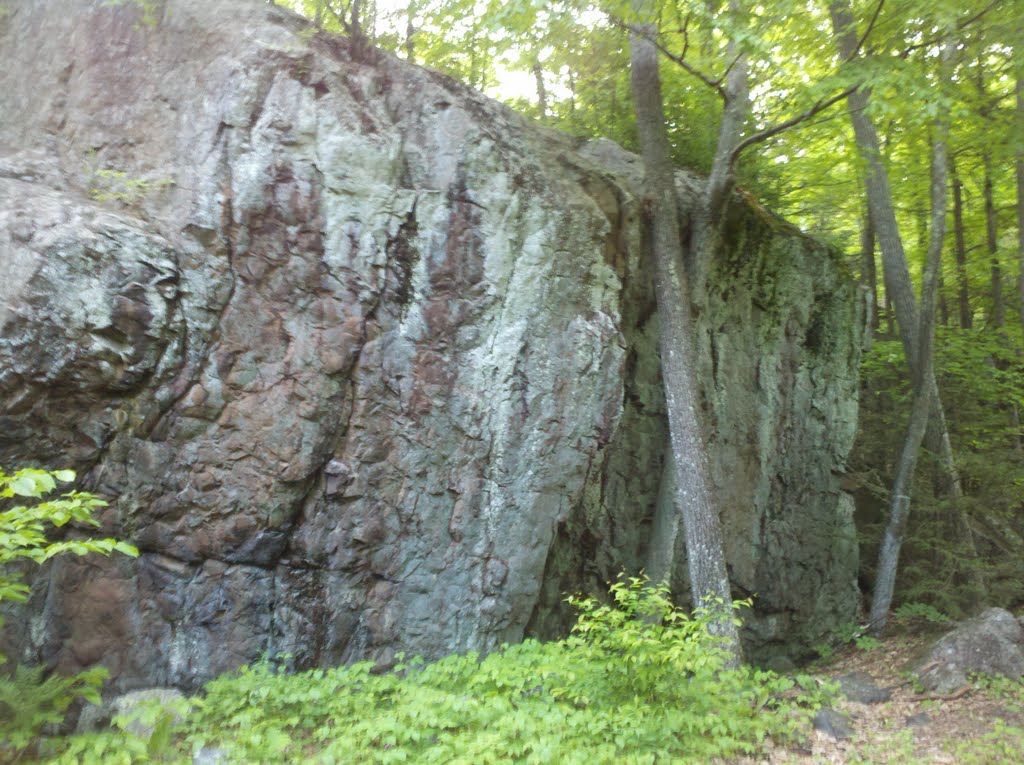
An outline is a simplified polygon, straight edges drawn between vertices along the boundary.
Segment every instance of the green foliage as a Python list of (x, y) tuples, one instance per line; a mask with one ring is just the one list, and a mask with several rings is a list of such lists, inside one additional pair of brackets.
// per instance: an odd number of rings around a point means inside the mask
[[(24, 601), (29, 592), (18, 573), (8, 571), (7, 566), (20, 559), (28, 559), (40, 564), (59, 554), (70, 553), (77, 555), (96, 553), (108, 555), (115, 551), (137, 557), (138, 551), (132, 546), (113, 539), (72, 539), (54, 542), (47, 539), (47, 527), (62, 527), (69, 522), (99, 526), (99, 522), (93, 517), (93, 511), (107, 504), (89, 493), (70, 491), (57, 498), (30, 505), (16, 505), (0, 513), (0, 602), (5, 600)], [(76, 475), (70, 470), (47, 471), (35, 469), (23, 469), (9, 475), (0, 470), (0, 501), (16, 497), (39, 499), (55, 490), (57, 482), (72, 482)]]
[(931, 624), (940, 625), (947, 625), (952, 621), (948, 616), (929, 604), (916, 602), (910, 602), (902, 605), (895, 609), (893, 614), (897, 619), (905, 621), (923, 621)]
[(1019, 762), (1024, 748), (1024, 727), (1008, 724), (1004, 720), (996, 719), (992, 729), (981, 737), (954, 743), (949, 747), (956, 762), (962, 765), (989, 765), (993, 763), (1006, 763)]
[(1004, 704), (1010, 711), (1019, 714), (1024, 714), (1024, 678), (1013, 679), (1000, 675), (978, 674), (972, 677), (973, 684)]
[[(1018, 762), (1024, 749), (1024, 728), (997, 717), (992, 728), (981, 737), (950, 743), (947, 748), (954, 756), (956, 762), (971, 765)], [(1006, 677), (980, 674), (971, 678), (974, 686), (989, 697), (998, 701), (1011, 715), (1018, 717), (1024, 713), (1024, 679), (1011, 679)]]
[[(46, 535), (50, 527), (61, 527), (71, 523), (100, 525), (93, 515), (94, 510), (107, 504), (89, 493), (70, 491), (57, 498), (28, 505), (14, 505), (0, 513), (0, 601), (25, 601), (29, 591), (18, 572), (9, 570), (10, 565), (26, 559), (40, 564), (59, 554), (120, 553), (135, 556), (139, 553), (133, 546), (111, 539), (71, 539), (51, 542)], [(18, 751), (28, 745), (44, 725), (61, 721), (68, 705), (79, 696), (98, 703), (98, 691), (107, 674), (104, 667), (95, 667), (72, 677), (43, 677), (43, 669), (18, 666), (10, 676), (0, 676), (0, 744)], [(35, 469), (23, 469), (9, 475), (0, 470), (0, 500), (11, 500), (16, 497), (39, 500), (55, 490), (58, 482), (66, 483), (75, 480), (75, 473), (69, 470), (47, 471)], [(0, 654), (0, 664), (7, 660)]]
[(71, 677), (54, 675), (44, 678), (43, 668), (18, 666), (11, 677), (0, 675), (0, 744), (19, 750), (29, 746), (44, 725), (62, 723), (67, 708), (74, 699), (81, 698), (93, 703), (100, 703), (99, 690), (109, 674), (105, 667), (97, 666)]
[(849, 753), (849, 758), (846, 762), (853, 765), (918, 765), (921, 761), (920, 757), (916, 755), (913, 731), (906, 728), (859, 747)]
[(878, 639), (868, 634), (865, 627), (852, 622), (838, 626), (828, 639), (815, 644), (813, 649), (821, 659), (828, 660), (834, 655), (836, 651), (848, 648), (852, 646), (858, 650), (867, 652), (877, 648), (882, 644)]
[(174, 180), (168, 179), (151, 180), (130, 177), (126, 172), (104, 168), (94, 170), (89, 191), (90, 197), (97, 201), (117, 201), (129, 206), (135, 206), (147, 196), (161, 189), (174, 184)]
[[(964, 489), (959, 505), (967, 513), (976, 538), (991, 602), (1014, 603), (1024, 596), (1024, 518), (1021, 514), (1021, 488), (1024, 484), (1024, 460), (1019, 446), (1024, 435), (1017, 420), (1024, 411), (1024, 360), (1013, 349), (1020, 345), (1019, 330), (1010, 327), (1002, 332), (938, 327), (936, 345), (936, 374)], [(866, 485), (858, 498), (858, 526), (862, 535), (862, 560), (869, 579), (886, 514), (889, 468), (895, 462), (899, 441), (892, 435), (904, 432), (910, 397), (903, 351), (898, 341), (877, 341), (863, 359), (860, 431), (851, 464)], [(914, 492), (915, 502), (901, 556), (901, 574), (897, 584), (896, 601), (932, 607), (957, 619), (967, 614), (979, 600), (971, 586), (970, 563), (954, 518), (956, 510), (949, 499), (935, 497), (932, 480), (935, 462), (925, 453)]]
[[(613, 585), (610, 604), (587, 598), (570, 598), (581, 614), (572, 635), (563, 641), (543, 643), (533, 640), (505, 646), (483, 658), (474, 653), (449, 656), (433, 663), (402, 659), (390, 672), (378, 673), (371, 662), (288, 674), (275, 662), (265, 661), (211, 681), (163, 756), (173, 761), (207, 745), (227, 752), (232, 762), (388, 763), (392, 762), (497, 763), (699, 763), (759, 751), (769, 736), (784, 740), (807, 728), (809, 719), (833, 691), (806, 677), (791, 679), (748, 668), (725, 670), (727, 651), (710, 630), (714, 621), (706, 611), (688, 615), (671, 606), (665, 589), (635, 578)], [(118, 751), (122, 762), (144, 761), (138, 743), (118, 749), (108, 734), (70, 738), (54, 756), (57, 763), (88, 753)]]

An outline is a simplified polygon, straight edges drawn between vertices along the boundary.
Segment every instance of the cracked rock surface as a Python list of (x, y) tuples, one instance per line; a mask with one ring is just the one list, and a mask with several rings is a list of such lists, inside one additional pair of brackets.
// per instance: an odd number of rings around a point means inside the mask
[[(570, 623), (562, 592), (598, 589), (620, 571), (641, 568), (658, 493), (666, 440), (656, 347), (657, 318), (640, 213), (641, 173), (636, 158), (606, 141), (584, 142), (543, 129), (439, 74), (311, 30), (301, 18), (256, 0), (165, 0), (154, 28), (143, 24), (139, 8), (76, 0), (22, 0), (0, 23), (0, 465), (75, 467), (85, 488), (110, 498), (103, 530), (135, 541), (141, 558), (55, 560), (34, 578), (32, 600), (9, 617), (2, 647), (11, 657), (72, 671), (99, 661), (113, 670), (112, 688), (189, 687), (265, 653), (289, 652), (301, 667), (368, 658), (387, 664), (398, 650), (433, 656), (559, 633)], [(850, 501), (836, 479), (853, 440), (862, 313), (855, 287), (834, 253), (738, 196), (733, 202), (699, 318), (701, 370), (731, 571), (739, 595), (757, 594), (746, 634), (754, 656), (800, 652), (855, 612), (857, 553)], [(696, 181), (680, 173), (684, 209)], [(685, 593), (685, 565), (672, 584)]]

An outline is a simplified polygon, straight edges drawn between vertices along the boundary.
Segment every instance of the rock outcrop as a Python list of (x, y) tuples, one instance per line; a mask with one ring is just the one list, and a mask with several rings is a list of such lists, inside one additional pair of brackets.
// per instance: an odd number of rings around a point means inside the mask
[[(58, 0), (14, 0), (0, 24), (0, 465), (76, 467), (86, 488), (110, 498), (104, 529), (136, 542), (141, 558), (56, 560), (35, 579), (32, 601), (8, 621), (5, 645), (11, 657), (72, 670), (101, 661), (114, 671), (114, 687), (190, 686), (264, 653), (290, 652), (298, 665), (331, 664), (366, 656), (386, 663), (398, 649), (431, 656), (559, 632), (568, 623), (562, 592), (598, 588), (621, 571), (641, 568), (658, 490), (666, 438), (655, 341), (657, 322), (640, 212), (640, 170), (634, 157), (605, 141), (583, 142), (539, 128), (450, 79), (315, 31), (299, 17), (256, 0), (165, 0), (147, 25), (137, 4)], [(747, 634), (754, 656), (795, 652), (854, 615), (857, 552), (850, 501), (836, 482), (854, 435), (861, 322), (858, 294), (834, 252), (737, 196), (701, 307), (701, 364), (732, 577), (739, 593), (757, 596)], [(695, 181), (679, 174), (684, 206)]]

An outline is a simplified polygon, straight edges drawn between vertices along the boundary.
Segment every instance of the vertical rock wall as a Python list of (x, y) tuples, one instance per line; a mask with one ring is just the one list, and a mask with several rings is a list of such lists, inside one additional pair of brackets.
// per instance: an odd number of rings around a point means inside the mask
[[(35, 579), (33, 601), (8, 621), (8, 654), (72, 670), (100, 660), (113, 669), (117, 687), (195, 683), (266, 652), (290, 651), (301, 664), (491, 648), (529, 632), (552, 635), (567, 622), (558, 597), (564, 590), (595, 586), (642, 561), (657, 493), (665, 439), (655, 346), (656, 321), (639, 217), (636, 160), (605, 141), (586, 144), (540, 129), (447, 78), (372, 52), (355, 61), (344, 42), (316, 32), (290, 13), (249, 0), (166, 0), (155, 27), (145, 25), (137, 8), (81, 0), (25, 0), (0, 19), (0, 262), (7, 277), (0, 285), (0, 465), (76, 467), (86, 487), (114, 499), (103, 518), (107, 530), (135, 540), (141, 559), (58, 560)], [(831, 252), (737, 198), (701, 316), (701, 355), (733, 576), (740, 591), (759, 596), (749, 636), (761, 650), (798, 646), (854, 613), (856, 552), (850, 508), (832, 479), (852, 443), (860, 320), (854, 288)]]

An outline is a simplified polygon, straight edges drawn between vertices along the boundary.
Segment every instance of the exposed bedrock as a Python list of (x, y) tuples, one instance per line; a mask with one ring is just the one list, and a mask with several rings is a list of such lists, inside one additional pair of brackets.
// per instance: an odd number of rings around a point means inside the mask
[[(141, 558), (56, 560), (35, 579), (32, 601), (9, 618), (5, 642), (11, 656), (72, 670), (100, 661), (114, 670), (114, 688), (195, 684), (266, 652), (290, 652), (304, 666), (368, 657), (385, 662), (399, 649), (431, 656), (560, 632), (569, 623), (562, 592), (599, 589), (619, 572), (641, 568), (657, 497), (666, 439), (656, 348), (657, 320), (640, 216), (641, 172), (635, 158), (606, 141), (582, 142), (538, 127), (442, 75), (372, 52), (354, 57), (344, 41), (315, 32), (300, 18), (256, 0), (166, 0), (151, 28), (132, 4), (112, 7), (84, 0), (22, 0), (0, 23), (0, 465), (75, 467), (85, 487), (112, 499), (103, 529), (136, 542)], [(857, 553), (850, 501), (836, 482), (853, 439), (862, 319), (857, 290), (834, 253), (737, 195), (700, 309), (700, 365), (733, 581), (739, 595), (756, 595), (746, 635), (753, 655), (795, 654), (855, 613)], [(687, 206), (695, 180), (679, 174), (681, 203)]]

